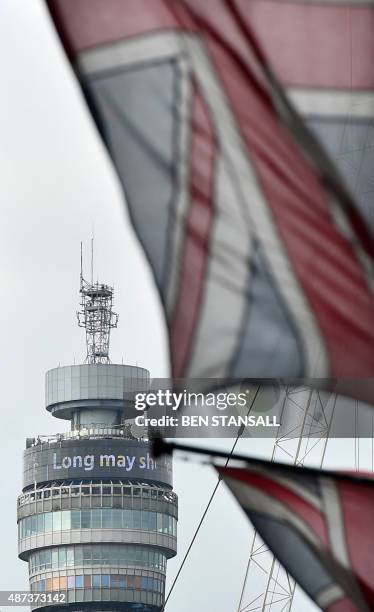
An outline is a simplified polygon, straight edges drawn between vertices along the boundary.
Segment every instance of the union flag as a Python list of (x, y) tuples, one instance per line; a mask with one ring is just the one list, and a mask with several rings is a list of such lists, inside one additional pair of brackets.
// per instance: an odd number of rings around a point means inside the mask
[(169, 331), (172, 372), (175, 377), (217, 378), (254, 377), (370, 377), (374, 376), (373, 239), (373, 208), (374, 20), (374, 4), (368, 0), (49, 0), (48, 7), (121, 180), (133, 225), (148, 257), (161, 298)]
[(368, 612), (374, 608), (374, 480), (360, 476), (348, 476), (335, 472), (328, 472), (256, 460), (238, 468), (216, 468), (266, 544), (290, 574), (321, 609), (327, 612)]

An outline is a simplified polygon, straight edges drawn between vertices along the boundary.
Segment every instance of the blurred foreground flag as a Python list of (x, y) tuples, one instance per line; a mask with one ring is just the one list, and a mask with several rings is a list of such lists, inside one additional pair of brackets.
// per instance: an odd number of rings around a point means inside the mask
[[(374, 5), (369, 1), (174, 0), (49, 0), (48, 7), (121, 180), (135, 230), (148, 256), (164, 307), (169, 331), (172, 370), (174, 377), (374, 377), (373, 239), (368, 202), (374, 203), (373, 176), (362, 186), (360, 177), (373, 157)], [(343, 174), (352, 182), (348, 187), (318, 139), (319, 133), (330, 151), (340, 142)], [(290, 105), (283, 84), (304, 115), (309, 115), (316, 137)], [(353, 146), (346, 152), (348, 134), (353, 134)]]
[(266, 544), (289, 573), (321, 609), (330, 612), (368, 612), (374, 609), (374, 480), (295, 467), (257, 461), (253, 466), (250, 462), (245, 468), (217, 468), (219, 473), (243, 509)]

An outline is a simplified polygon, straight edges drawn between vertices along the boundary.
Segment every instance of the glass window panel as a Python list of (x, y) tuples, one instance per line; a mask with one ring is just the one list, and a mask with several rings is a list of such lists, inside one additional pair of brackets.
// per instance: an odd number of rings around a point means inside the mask
[(90, 528), (91, 526), (91, 510), (82, 510), (81, 515), (81, 528)]
[(92, 511), (91, 520), (92, 528), (101, 528), (101, 509), (93, 509)]
[(81, 525), (81, 519), (80, 521), (81, 515), (79, 510), (72, 510), (71, 513), (71, 529), (79, 529)]
[(113, 557), (112, 548), (109, 546), (104, 546), (101, 548), (102, 558), (102, 564), (105, 565), (111, 565), (113, 561)]
[(127, 579), (128, 588), (134, 588), (134, 576), (128, 576)]
[(53, 549), (52, 552), (52, 568), (54, 569), (58, 567), (58, 549)]
[(154, 531), (158, 530), (157, 529), (157, 513), (155, 512), (149, 512), (149, 530)]
[(53, 527), (53, 531), (57, 531), (61, 530), (61, 512), (59, 511), (57, 512), (53, 512), (52, 515)]
[(139, 576), (135, 576), (134, 579), (134, 588), (139, 589), (141, 588), (141, 577)]
[(52, 580), (52, 588), (55, 592), (55, 590), (59, 590), (59, 577), (54, 577)]
[(66, 550), (65, 548), (61, 548), (58, 550), (58, 554), (59, 556), (58, 561), (59, 567), (65, 567), (66, 565)]
[(149, 514), (151, 514), (147, 511), (142, 511), (141, 514), (141, 528), (144, 530), (149, 530)]
[[(141, 550), (140, 562), (144, 565), (148, 566), (149, 564), (148, 554), (148, 550), (146, 549), (142, 549), (144, 550)], [(152, 555), (153, 555), (153, 553), (149, 553)]]
[(110, 579), (109, 575), (105, 575), (105, 574), (101, 576), (101, 587), (104, 588), (109, 588), (110, 584)]
[(162, 514), (158, 513), (157, 514), (157, 531), (162, 533), (162, 524), (163, 526), (162, 519)]
[(70, 529), (71, 527), (71, 514), (70, 510), (65, 510), (60, 514), (62, 514), (61, 523), (63, 531), (65, 529)]
[(168, 518), (167, 515), (162, 515), (162, 531), (163, 533), (167, 533)]
[(67, 588), (67, 577), (65, 576), (60, 576), (60, 590), (63, 590)]
[(35, 535), (37, 532), (37, 516), (35, 515), (34, 514), (31, 518), (31, 535)]
[(133, 528), (138, 529), (142, 528), (141, 527), (141, 511), (139, 510), (133, 510)]
[(113, 528), (122, 528), (122, 510), (118, 509), (116, 509), (112, 511), (113, 513), (112, 517), (113, 519)]
[(88, 564), (91, 563), (92, 557), (92, 550), (91, 546), (84, 546), (83, 549), (83, 560), (84, 564)]
[(46, 578), (46, 591), (50, 591), (52, 586), (52, 581), (49, 577), (47, 580)]
[(45, 533), (48, 533), (52, 531), (52, 513), (45, 513), (44, 516), (44, 529)]
[(82, 565), (83, 561), (83, 552), (82, 547), (78, 546), (74, 548), (74, 561), (75, 565), (79, 566)]
[(114, 565), (118, 565), (119, 560), (120, 556), (120, 547), (119, 547), (115, 545), (113, 546), (107, 546), (103, 547), (103, 555), (105, 555), (105, 558), (110, 559), (112, 564)]
[(40, 551), (39, 552), (37, 558), (37, 565), (41, 568), (39, 569), (44, 569), (45, 565), (45, 560), (44, 562), (45, 556), (44, 551), (42, 550)]
[(75, 586), (75, 576), (68, 576), (67, 583), (67, 588), (69, 589), (73, 589)]
[(112, 511), (113, 510), (104, 508), (103, 510), (102, 508), (102, 527), (105, 528), (110, 528), (113, 526), (112, 519)]
[(90, 588), (91, 586), (91, 575), (85, 575), (84, 578), (84, 587), (86, 588)]
[(127, 509), (123, 510), (123, 528), (130, 529), (128, 528), (132, 528), (132, 511)]
[(148, 581), (146, 577), (142, 577), (141, 580), (141, 588), (143, 589), (147, 589)]
[(75, 580), (75, 584), (76, 588), (83, 588), (83, 575), (76, 575)]
[(74, 565), (74, 549), (72, 548), (68, 548), (66, 552), (66, 564), (69, 568), (70, 567)]
[(110, 586), (113, 588), (120, 588), (121, 586), (121, 576), (119, 575), (111, 575), (110, 580)]
[(99, 588), (100, 588), (101, 584), (101, 576), (99, 575), (94, 575), (96, 574), (92, 575), (92, 587)]
[(42, 533), (44, 530), (44, 514), (38, 514), (37, 517), (37, 529), (38, 533)]
[(51, 567), (51, 550), (46, 550), (45, 553), (45, 563), (46, 569), (50, 569)]
[(124, 561), (125, 563), (134, 564), (135, 555), (135, 551), (133, 547), (129, 547), (129, 548), (124, 550), (123, 552), (124, 556)]

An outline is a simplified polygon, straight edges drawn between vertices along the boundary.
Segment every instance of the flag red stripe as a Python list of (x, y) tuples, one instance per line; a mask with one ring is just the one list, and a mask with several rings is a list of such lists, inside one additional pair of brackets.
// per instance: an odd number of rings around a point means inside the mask
[(326, 612), (359, 612), (357, 607), (351, 600), (346, 597), (343, 597), (326, 608)]
[[(232, 478), (245, 484), (253, 486), (266, 493), (285, 506), (312, 529), (324, 545), (328, 548), (328, 535), (324, 518), (320, 511), (314, 507), (286, 486), (277, 482), (269, 477), (251, 471), (247, 469), (235, 468), (220, 468), (219, 471), (222, 476), (226, 478)], [(251, 511), (249, 507), (248, 512)]]
[(54, 0), (47, 0), (49, 8), (57, 24), (60, 24), (59, 31), (65, 31), (64, 24), (68, 24), (68, 47), (70, 52), (74, 54), (87, 49), (150, 32), (168, 29), (175, 29), (178, 25), (172, 12), (164, 0), (104, 0)]
[(239, 0), (238, 4), (242, 11), (243, 19), (248, 19), (254, 29), (278, 76), (283, 83), (289, 86), (354, 89), (369, 89), (374, 87), (374, 72), (373, 68), (374, 54), (374, 7), (347, 5), (343, 6), (300, 3), (272, 0)]
[[(354, 6), (331, 6), (270, 0), (237, 0), (236, 4), (241, 10), (243, 19), (248, 19), (261, 41), (263, 47), (282, 82), (290, 86), (327, 88), (366, 89), (374, 87), (374, 72), (372, 68), (374, 55), (374, 40), (372, 34), (374, 27), (374, 7)], [(165, 0), (60, 0), (49, 0), (49, 7), (57, 22), (69, 23), (68, 45), (73, 53), (104, 44), (155, 31), (180, 28), (179, 22)], [(211, 11), (211, 3), (207, 3), (206, 8), (212, 18), (216, 15), (231, 38), (237, 32), (231, 32), (232, 22), (225, 13), (221, 0), (216, 0), (215, 11)]]
[(196, 328), (198, 314), (203, 292), (203, 286), (208, 260), (209, 239), (214, 215), (213, 194), (214, 184), (214, 162), (216, 145), (213, 129), (205, 103), (195, 87), (192, 107), (190, 163), (190, 204), (185, 225), (185, 232), (182, 262), (181, 263), (180, 283), (176, 305), (171, 324), (171, 352), (174, 376), (181, 376), (187, 361)]
[[(374, 592), (373, 588), (374, 564), (374, 487), (359, 484), (353, 485), (343, 482), (337, 482), (336, 486), (339, 494), (345, 530), (346, 542), (351, 563), (359, 577), (360, 586), (364, 594), (366, 601), (370, 602), (372, 610), (374, 607)], [(357, 510), (359, 506), (359, 513)]]

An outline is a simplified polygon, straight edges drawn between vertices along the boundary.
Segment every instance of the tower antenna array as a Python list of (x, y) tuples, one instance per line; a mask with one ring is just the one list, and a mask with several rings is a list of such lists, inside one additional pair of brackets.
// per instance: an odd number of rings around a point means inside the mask
[(87, 350), (85, 363), (95, 364), (96, 363), (110, 363), (109, 353), (110, 335), (110, 330), (117, 327), (118, 321), (118, 314), (112, 311), (114, 288), (108, 285), (97, 282), (93, 283), (93, 239), (91, 245), (91, 283), (85, 280), (83, 274), (83, 266), (82, 243), (81, 244), (80, 292), (81, 298), (80, 304), (81, 308), (77, 313), (78, 325), (86, 329), (86, 344)]

